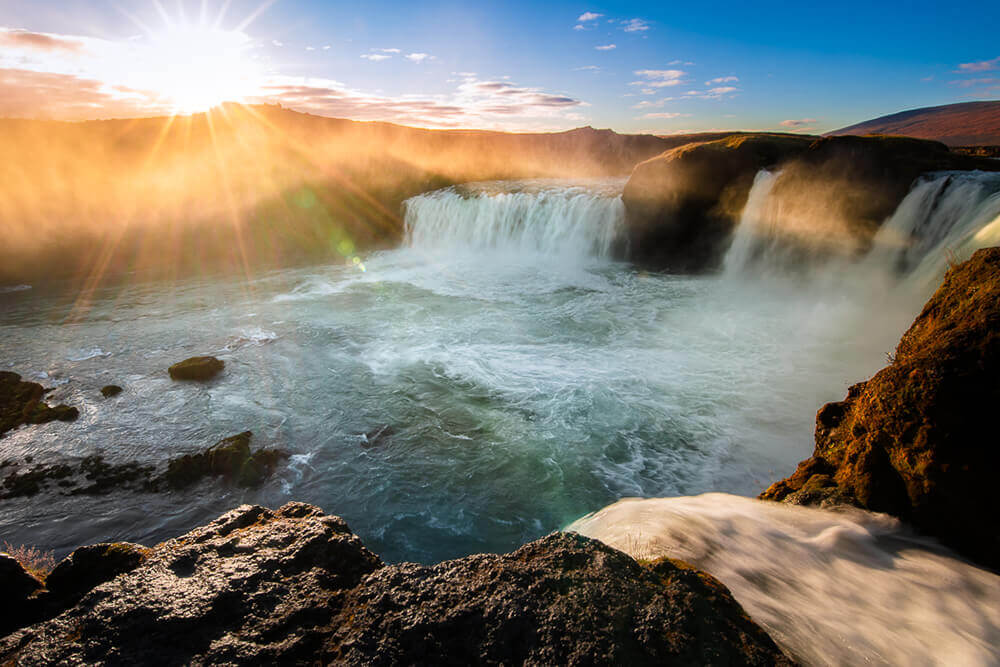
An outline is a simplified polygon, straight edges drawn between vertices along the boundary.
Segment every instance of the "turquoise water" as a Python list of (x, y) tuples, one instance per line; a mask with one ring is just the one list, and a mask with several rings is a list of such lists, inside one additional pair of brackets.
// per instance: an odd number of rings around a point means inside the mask
[[(23, 428), (0, 439), (0, 460), (32, 455), (37, 462), (101, 452), (109, 459), (157, 463), (247, 429), (254, 431), (253, 446), (283, 447), (295, 456), (259, 490), (237, 490), (213, 481), (173, 494), (116, 493), (97, 498), (48, 495), (2, 502), (0, 538), (66, 553), (78, 545), (105, 540), (129, 540), (150, 544), (185, 531), (244, 501), (276, 506), (291, 499), (312, 502), (341, 517), (384, 559), (431, 562), (481, 551), (507, 551), (625, 496), (671, 496), (716, 491), (753, 496), (810, 454), (815, 411), (879, 368), (920, 303), (839, 289), (810, 290), (797, 281), (744, 276), (686, 277), (647, 274), (607, 257), (621, 224), (620, 182), (453, 190), (410, 203), (408, 246), (365, 257), (363, 263), (280, 270), (248, 282), (232, 278), (171, 283), (128, 283), (99, 291), (85, 304), (30, 288), (0, 295), (2, 365), (55, 389), (52, 398), (81, 408), (79, 421)], [(209, 384), (173, 383), (166, 366), (194, 354), (214, 354), (227, 362), (224, 374)], [(98, 388), (111, 382), (126, 387), (121, 397), (105, 401)], [(544, 219), (532, 228), (517, 211), (526, 206)]]

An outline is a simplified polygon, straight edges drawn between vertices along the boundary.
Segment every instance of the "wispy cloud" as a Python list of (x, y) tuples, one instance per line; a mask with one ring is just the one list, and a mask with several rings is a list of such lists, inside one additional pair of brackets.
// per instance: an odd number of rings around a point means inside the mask
[(382, 53), (370, 53), (368, 54), (361, 54), (360, 58), (369, 60), (375, 62), (379, 62), (390, 59), (392, 56)]
[(595, 49), (601, 51), (608, 51), (616, 49), (616, 44), (612, 43), (613, 44), (601, 45), (595, 46)]
[(480, 80), (473, 75), (462, 80), (451, 94), (427, 96), (406, 95), (397, 97), (370, 94), (351, 89), (337, 81), (305, 78), (277, 77), (267, 85), (258, 101), (278, 102), (289, 108), (330, 116), (367, 120), (382, 120), (434, 127), (453, 127), (556, 128), (569, 127), (585, 119), (574, 110), (587, 106), (584, 102), (573, 97), (547, 92), (539, 88), (520, 86), (508, 80)]
[(642, 94), (651, 94), (655, 92), (655, 89), (675, 86), (687, 83), (685, 79), (687, 72), (675, 69), (659, 70), (645, 69), (632, 72), (637, 76), (642, 78), (642, 80), (630, 82), (629, 85), (643, 87)]
[(83, 50), (83, 44), (78, 41), (58, 35), (34, 32), (18, 29), (8, 29), (0, 28), (0, 46), (4, 46), (29, 49), (47, 52), (79, 52)]
[(637, 110), (653, 108), (661, 108), (668, 102), (677, 99), (673, 97), (666, 97), (656, 100), (644, 100), (631, 107)]
[(595, 72), (600, 71), (601, 67), (594, 65), (588, 65), (574, 68), (574, 71), (591, 71)]
[(736, 82), (738, 82), (739, 78), (735, 76), (726, 76), (722, 77), (718, 77), (705, 82), (705, 86), (711, 86), (717, 84)]
[(649, 25), (647, 21), (639, 18), (632, 18), (621, 22), (624, 32), (641, 32), (649, 30)]
[(582, 23), (596, 20), (605, 15), (588, 11), (582, 14), (577, 18), (577, 22)]
[(674, 112), (655, 112), (653, 113), (648, 113), (641, 116), (640, 119), (671, 119), (690, 116), (690, 114), (686, 114)]
[(994, 77), (983, 77), (981, 78), (975, 78), (951, 81), (950, 84), (963, 88), (970, 88), (995, 85), (996, 84), (1000, 84), (1000, 78)]
[(958, 71), (961, 72), (978, 72), (991, 71), (1000, 69), (1000, 55), (998, 57), (988, 60), (960, 64)]
[(418, 52), (414, 53), (410, 53), (404, 56), (407, 59), (418, 64), (427, 61), (436, 59), (434, 58), (436, 57), (426, 53)]
[(283, 47), (284, 45), (281, 41), (277, 40), (273, 40), (272, 39), (271, 44), (276, 47)]
[(780, 126), (787, 128), (803, 128), (801, 127), (812, 125), (818, 122), (818, 120), (813, 118), (805, 118), (803, 119), (791, 119), (780, 121)]

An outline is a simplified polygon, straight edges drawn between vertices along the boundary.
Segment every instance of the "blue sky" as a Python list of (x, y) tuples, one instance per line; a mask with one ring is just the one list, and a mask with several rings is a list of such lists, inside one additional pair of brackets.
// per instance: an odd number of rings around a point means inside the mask
[(1000, 99), (1000, 3), (840, 3), (836, 6), (781, 2), (580, 4), (571, 2), (433, 3), (232, 0), (219, 21), (225, 0), (116, 0), (0, 0), (0, 115), (82, 118), (197, 110), (224, 97), (274, 102), (320, 114), (439, 127), (481, 127), (518, 130), (564, 129), (587, 124), (624, 131), (670, 132), (718, 129), (780, 129), (824, 131), (903, 109), (977, 99)]

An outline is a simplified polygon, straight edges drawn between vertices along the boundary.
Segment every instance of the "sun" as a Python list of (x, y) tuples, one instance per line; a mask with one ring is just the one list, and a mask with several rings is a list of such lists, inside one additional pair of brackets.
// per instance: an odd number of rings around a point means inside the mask
[(175, 113), (192, 113), (204, 111), (228, 101), (241, 102), (256, 92), (262, 80), (262, 74), (251, 56), (252, 40), (241, 31), (228, 31), (209, 26), (174, 23), (162, 31), (150, 35), (148, 55), (151, 61), (147, 70), (147, 86), (172, 107)]

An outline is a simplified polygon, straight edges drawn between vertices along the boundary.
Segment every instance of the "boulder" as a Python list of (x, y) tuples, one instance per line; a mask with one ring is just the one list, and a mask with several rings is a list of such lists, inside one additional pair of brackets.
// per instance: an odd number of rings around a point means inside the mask
[(729, 239), (746, 201), (755, 175), (760, 169), (772, 167), (792, 156), (806, 151), (814, 138), (805, 136), (770, 134), (747, 134), (675, 148), (636, 166), (625, 187), (623, 199), (626, 210), (626, 233), (629, 259), (645, 267), (676, 272), (700, 272), (716, 268), (728, 245)]
[(285, 451), (264, 449), (251, 454), (249, 444), (252, 432), (247, 431), (221, 440), (201, 453), (184, 455), (170, 460), (166, 472), (154, 483), (161, 483), (172, 489), (184, 488), (207, 476), (221, 477), (240, 486), (248, 487), (257, 486), (274, 471), (278, 464), (289, 456)]
[(23, 424), (39, 424), (54, 421), (71, 421), (77, 418), (79, 413), (77, 408), (64, 405), (52, 407), (41, 401), (45, 391), (40, 384), (25, 381), (16, 373), (0, 370), (0, 436), (9, 431)]
[(1000, 535), (994, 518), (1000, 513), (1000, 501), (992, 485), (1000, 463), (992, 412), (1000, 402), (1000, 253), (1000, 247), (977, 251), (969, 261), (952, 268), (898, 345), (891, 363), (868, 381), (851, 386), (844, 401), (824, 405), (817, 414), (814, 455), (800, 464), (792, 476), (770, 486), (760, 498), (803, 504), (850, 504), (899, 517), (972, 559), (994, 569), (1000, 569)]
[(212, 356), (199, 356), (192, 357), (172, 365), (168, 369), (168, 373), (173, 380), (206, 381), (218, 375), (224, 368), (224, 362)]
[(126, 664), (268, 664), (283, 663), (394, 664), (540, 663), (593, 664), (791, 664), (718, 581), (679, 562), (667, 560), (641, 564), (599, 542), (573, 534), (553, 534), (507, 555), (475, 555), (429, 567), (407, 564), (386, 566), (353, 535), (344, 521), (303, 503), (290, 503), (275, 511), (247, 504), (183, 536), (156, 546), (136, 568), (98, 586), (63, 614), (0, 638), (0, 662), (23, 665), (113, 663)]
[(124, 390), (120, 386), (114, 385), (108, 385), (101, 388), (101, 392), (102, 396), (106, 398), (110, 398), (116, 396)]
[(30, 597), (43, 587), (43, 583), (25, 569), (18, 560), (9, 554), (0, 552), (0, 589), (3, 593), (3, 603), (0, 607), (0, 637), (15, 628), (20, 627), (25, 621), (25, 609), (33, 607), (34, 602)]

